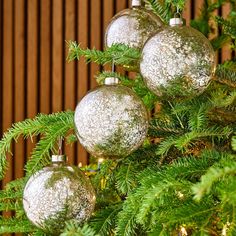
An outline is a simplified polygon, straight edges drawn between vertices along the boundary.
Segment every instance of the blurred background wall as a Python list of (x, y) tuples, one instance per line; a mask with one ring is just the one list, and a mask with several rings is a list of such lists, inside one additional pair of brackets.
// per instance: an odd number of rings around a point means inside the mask
[[(83, 60), (76, 62), (66, 63), (67, 50), (65, 40), (75, 40), (81, 43), (83, 47), (102, 49), (105, 29), (109, 21), (114, 14), (129, 6), (129, 0), (0, 0), (0, 136), (15, 122), (34, 117), (37, 113), (51, 113), (69, 109), (74, 110), (77, 103), (88, 90), (96, 86), (94, 75), (103, 68), (94, 64), (86, 65)], [(12, 146), (13, 158), (9, 159), (9, 169), (3, 184), (13, 179), (20, 177), (24, 174), (23, 167), (34, 145), (29, 141), (24, 142), (21, 138), (20, 141)], [(66, 147), (65, 151), (69, 158), (70, 163), (78, 164), (79, 163), (86, 164), (89, 156), (79, 144), (75, 144), (74, 146)], [(189, 0), (185, 10), (184, 15), (189, 25), (190, 19), (197, 17), (199, 14), (201, 6), (204, 0)], [(228, 46), (223, 51), (218, 53), (218, 59), (220, 62), (230, 58), (231, 56)], [(226, 16), (230, 10), (229, 6), (225, 4), (216, 14)]]

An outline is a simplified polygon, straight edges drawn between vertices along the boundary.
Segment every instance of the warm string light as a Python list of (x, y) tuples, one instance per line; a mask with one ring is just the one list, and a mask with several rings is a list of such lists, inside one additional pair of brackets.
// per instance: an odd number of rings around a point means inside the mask
[(186, 227), (181, 226), (180, 232), (180, 236), (188, 236), (188, 234), (185, 228)]
[(230, 224), (228, 221), (224, 226), (222, 230), (222, 236), (227, 236), (227, 232), (230, 226)]

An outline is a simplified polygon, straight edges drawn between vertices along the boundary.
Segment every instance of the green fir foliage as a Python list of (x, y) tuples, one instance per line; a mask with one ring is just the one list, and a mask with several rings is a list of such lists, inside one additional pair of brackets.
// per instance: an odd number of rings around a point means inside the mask
[[(150, 124), (147, 138), (138, 150), (126, 157), (113, 160), (106, 160), (98, 166), (96, 158), (90, 157), (90, 164), (82, 168), (89, 175), (96, 192), (96, 206), (93, 216), (81, 226), (75, 221), (64, 222), (62, 217), (60, 226), (66, 225), (64, 229), (60, 229), (56, 222), (52, 222), (54, 227), (58, 229), (57, 235), (68, 236), (168, 236), (183, 235), (179, 232), (184, 229), (189, 235), (196, 236), (236, 235), (236, 103), (236, 67), (235, 58), (217, 65), (215, 73), (210, 84), (206, 90), (200, 94), (196, 94), (187, 86), (184, 78), (179, 78), (158, 96), (148, 90), (139, 71), (139, 64), (141, 57), (141, 51), (120, 44), (115, 45), (102, 51), (95, 49), (83, 49), (78, 43), (69, 41), (68, 46), (69, 50), (68, 61), (84, 58), (87, 63), (94, 62), (100, 65), (112, 65), (121, 66), (127, 71), (133, 71), (131, 79), (128, 73), (122, 73), (103, 71), (97, 73), (96, 80), (101, 85), (106, 77), (114, 76), (120, 79), (120, 83), (132, 89), (143, 101), (150, 115)], [(29, 177), (34, 173), (50, 163), (50, 155), (58, 152), (58, 138), (64, 138), (67, 145), (77, 141), (74, 123), (74, 112), (66, 111), (48, 115), (40, 114), (34, 118), (13, 124), (0, 140), (0, 178), (4, 178), (8, 165), (6, 155), (11, 154), (11, 145), (21, 137), (31, 140), (38, 140), (25, 166), (26, 177), (8, 183), (0, 193), (0, 212), (10, 212), (13, 217), (8, 217), (3, 213), (0, 219), (0, 234), (15, 233), (23, 233), (34, 236), (46, 236), (51, 234), (35, 227), (27, 219), (22, 205), (23, 189)], [(212, 26), (213, 19), (220, 29), (218, 36), (210, 41), (215, 50), (221, 50), (224, 45), (231, 43), (231, 49), (235, 51), (236, 23), (236, 4), (234, 0), (220, 0), (214, 1), (204, 0), (200, 16), (192, 21), (191, 25), (207, 36), (214, 31)], [(182, 12), (186, 0), (145, 0), (147, 7), (152, 9), (166, 24), (177, 9)], [(226, 3), (231, 3), (231, 11), (228, 17), (215, 17), (212, 13)]]

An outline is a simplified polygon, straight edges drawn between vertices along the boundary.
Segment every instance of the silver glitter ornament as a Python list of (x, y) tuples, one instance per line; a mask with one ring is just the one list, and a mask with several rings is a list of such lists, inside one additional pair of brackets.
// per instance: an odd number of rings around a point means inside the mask
[(172, 84), (172, 85), (176, 82), (181, 81), (195, 92), (198, 93), (203, 91), (208, 85), (215, 69), (215, 54), (209, 40), (201, 33), (193, 28), (181, 25), (183, 24), (182, 19), (178, 18), (172, 18), (170, 21), (170, 27), (167, 27), (163, 30), (157, 33), (146, 42), (142, 51), (142, 57), (140, 65), (140, 71), (146, 83), (147, 87), (157, 95), (162, 95), (161, 90), (166, 88)]
[(77, 130), (77, 135), (81, 144), (82, 144), (89, 153), (96, 157), (111, 158), (120, 158), (128, 155), (139, 147), (143, 142), (146, 136), (148, 128), (148, 113), (141, 99), (129, 88), (118, 84), (118, 78), (106, 78), (105, 85), (98, 87), (87, 94), (80, 102), (77, 106), (74, 119)]
[(110, 23), (107, 28), (105, 36), (105, 46), (109, 47), (116, 43), (121, 43), (131, 47), (142, 48), (147, 39), (154, 33), (162, 28), (163, 24), (159, 17), (158, 17), (150, 11), (146, 10), (145, 8), (141, 7), (141, 0), (132, 0), (132, 8), (123, 10), (113, 17)]
[(52, 165), (44, 168), (30, 177), (25, 187), (23, 195), (23, 205), (27, 216), (32, 223), (43, 230), (58, 235), (65, 226), (65, 220), (75, 220), (80, 223), (82, 223), (90, 217), (94, 209), (95, 203), (95, 192), (89, 180), (78, 167), (73, 167), (65, 165), (63, 158), (63, 156), (52, 156)]

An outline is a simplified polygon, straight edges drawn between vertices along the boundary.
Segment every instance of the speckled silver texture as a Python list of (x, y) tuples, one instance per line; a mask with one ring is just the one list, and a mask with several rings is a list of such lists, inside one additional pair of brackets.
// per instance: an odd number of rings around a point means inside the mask
[(142, 59), (140, 65), (140, 70), (148, 88), (158, 95), (160, 95), (159, 86), (166, 87), (177, 78), (185, 78), (193, 89), (197, 92), (202, 92), (208, 85), (215, 69), (215, 53), (208, 39), (198, 31), (190, 27), (182, 26), (171, 26), (173, 27), (168, 27), (159, 32), (148, 40), (144, 46), (142, 53)]
[(29, 179), (25, 187), (23, 197), (23, 205), (27, 216), (32, 223), (38, 227), (51, 233), (59, 233), (61, 229), (63, 229), (65, 225), (65, 221), (74, 219), (81, 223), (87, 220), (91, 215), (94, 209), (95, 203), (95, 193), (89, 179), (76, 167), (63, 166), (54, 164), (53, 166), (47, 167), (36, 173)]
[(148, 113), (142, 101), (130, 88), (120, 85), (103, 85), (88, 93), (81, 101), (78, 105), (75, 112), (75, 123), (77, 130), (77, 134), (80, 142), (86, 149), (90, 153), (95, 157), (112, 158), (118, 158), (126, 156), (138, 148), (143, 142), (146, 136), (148, 128)]
[(131, 9), (126, 9), (120, 12), (112, 18), (110, 23), (107, 28), (105, 36), (105, 46), (109, 47), (113, 44), (118, 43), (122, 43), (126, 45), (131, 47), (142, 48), (147, 39), (154, 33), (162, 28), (163, 24), (161, 20), (156, 15), (142, 7), (134, 7)]

